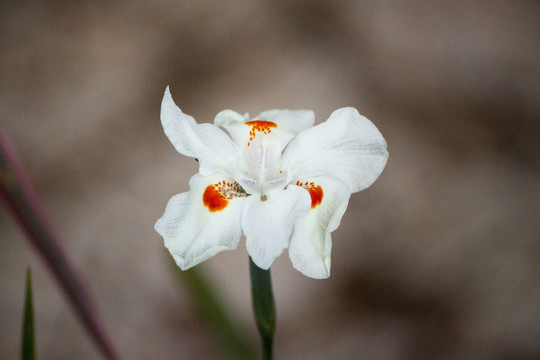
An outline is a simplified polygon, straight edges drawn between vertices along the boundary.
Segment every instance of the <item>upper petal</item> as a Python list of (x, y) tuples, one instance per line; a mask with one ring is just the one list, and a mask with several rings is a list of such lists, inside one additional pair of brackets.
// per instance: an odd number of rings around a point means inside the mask
[(261, 113), (255, 118), (276, 123), (281, 131), (286, 132), (293, 136), (308, 128), (312, 127), (314, 123), (314, 113), (310, 110), (268, 110)]
[(289, 186), (286, 190), (273, 192), (263, 202), (259, 196), (253, 195), (247, 198), (243, 213), (242, 226), (243, 231), (246, 237), (246, 245), (248, 253), (256, 265), (263, 269), (268, 269), (274, 261), (288, 246), (295, 221), (308, 213), (311, 205), (311, 200), (308, 192), (304, 189), (297, 186)]
[(217, 127), (211, 124), (197, 124), (191, 116), (185, 114), (177, 107), (172, 98), (168, 86), (164, 95), (161, 107), (161, 120), (165, 133), (177, 151), (184, 155), (197, 158), (200, 165), (200, 173), (203, 175), (208, 175), (215, 171), (231, 172), (230, 168), (235, 159), (239, 157), (241, 153), (238, 147), (227, 134)]
[(314, 120), (314, 113), (310, 110), (272, 110), (264, 111), (256, 117), (250, 120), (247, 114), (241, 115), (231, 110), (224, 110), (216, 115), (214, 122), (215, 125), (224, 127), (239, 146), (244, 150), (256, 136), (261, 133), (273, 133), (280, 137), (281, 151), (290, 142), (292, 138), (305, 129), (313, 126)]
[(234, 179), (215, 172), (213, 175), (204, 177), (197, 174), (190, 179), (190, 191), (173, 196), (168, 203), (164, 215), (155, 223), (155, 230), (163, 236), (165, 245), (181, 269), (186, 270), (224, 250), (231, 250), (236, 248), (241, 238), (241, 219), (243, 206), (246, 198), (244, 193), (235, 187)]
[(283, 166), (289, 168), (289, 177), (304, 177), (331, 176), (339, 179), (349, 186), (351, 192), (357, 192), (370, 186), (378, 177), (386, 165), (388, 155), (386, 142), (379, 131), (371, 121), (360, 115), (356, 109), (349, 107), (339, 109), (333, 112), (327, 121), (304, 131), (294, 138), (287, 147), (283, 155)]
[(328, 278), (330, 274), (331, 258), (331, 232), (337, 228), (346, 209), (350, 195), (347, 185), (337, 179), (329, 177), (301, 178), (297, 183), (307, 188), (310, 193), (312, 201), (311, 209), (307, 216), (298, 219), (295, 224), (289, 248), (289, 255), (294, 267), (308, 277), (319, 279)]

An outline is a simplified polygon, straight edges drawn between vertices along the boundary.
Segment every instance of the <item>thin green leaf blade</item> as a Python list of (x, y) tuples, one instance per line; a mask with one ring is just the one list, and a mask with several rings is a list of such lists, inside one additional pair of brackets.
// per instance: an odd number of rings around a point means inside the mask
[(193, 268), (186, 271), (182, 271), (172, 262), (171, 262), (178, 279), (183, 283), (199, 313), (203, 317), (213, 330), (214, 334), (225, 350), (224, 357), (232, 359), (244, 359), (248, 360), (257, 358), (256, 353), (250, 342), (250, 338), (239, 324), (231, 318), (228, 308), (222, 300), (209, 279), (197, 268)]

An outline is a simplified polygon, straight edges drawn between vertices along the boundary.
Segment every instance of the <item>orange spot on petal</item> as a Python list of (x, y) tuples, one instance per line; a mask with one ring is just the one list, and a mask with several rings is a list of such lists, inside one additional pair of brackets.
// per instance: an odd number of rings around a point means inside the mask
[(255, 121), (251, 121), (244, 123), (249, 126), (254, 130), (257, 131), (271, 130), (273, 128), (277, 128), (277, 124), (273, 122), (260, 120), (253, 120)]
[(272, 129), (277, 128), (277, 124), (273, 122), (260, 120), (254, 120), (252, 121), (245, 122), (246, 126), (247, 125), (251, 128), (249, 134), (249, 140), (247, 144), (249, 147), (251, 142), (255, 137), (256, 137), (257, 133), (262, 132), (266, 134), (271, 133)]
[(250, 127), (251, 127), (250, 133), (250, 142), (255, 137), (258, 132), (262, 132), (266, 134), (271, 133), (272, 129), (277, 128), (277, 124), (273, 122), (260, 120), (253, 120), (255, 121), (251, 121), (244, 123)]
[(203, 203), (209, 210), (211, 212), (216, 212), (221, 211), (227, 207), (229, 201), (216, 189), (214, 185), (209, 185), (205, 190), (202, 197)]
[(323, 197), (323, 190), (321, 186), (317, 185), (318, 186), (313, 186), (308, 189), (312, 201), (311, 208), (313, 209), (319, 205), (321, 204)]

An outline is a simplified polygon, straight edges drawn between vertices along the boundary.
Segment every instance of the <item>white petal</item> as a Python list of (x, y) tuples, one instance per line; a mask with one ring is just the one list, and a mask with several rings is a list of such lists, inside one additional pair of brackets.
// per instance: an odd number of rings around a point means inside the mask
[(214, 119), (214, 125), (224, 128), (239, 147), (243, 150), (247, 147), (247, 143), (249, 142), (249, 136), (250, 128), (244, 123), (249, 121), (249, 117), (248, 114), (242, 115), (234, 111), (230, 110), (224, 110), (219, 112)]
[(273, 134), (265, 134), (258, 136), (252, 141), (250, 146), (244, 151), (244, 156), (247, 173), (248, 176), (262, 183), (273, 179), (279, 175), (279, 168), (281, 164), (281, 152), (279, 139)]
[[(310, 110), (267, 110), (251, 120), (255, 121), (259, 120), (273, 123), (276, 126), (267, 129), (273, 133), (280, 137), (281, 151), (290, 142), (292, 138), (302, 131), (312, 126), (314, 122), (314, 113)], [(258, 132), (253, 133), (253, 125), (251, 125), (247, 114), (243, 116), (231, 110), (224, 110), (217, 115), (214, 121), (214, 125), (224, 127), (229, 133), (236, 143), (244, 150), (257, 134)]]
[(377, 178), (385, 167), (388, 158), (387, 145), (382, 135), (372, 122), (359, 114), (357, 110), (349, 107), (339, 109), (333, 112), (327, 121), (304, 131), (291, 141), (283, 155), (284, 167), (290, 166), (289, 177), (301, 177), (331, 176), (339, 179), (348, 185), (351, 192), (357, 192), (370, 186)]
[(244, 122), (249, 120), (249, 116), (247, 113), (242, 115), (232, 110), (228, 109), (220, 112), (215, 116), (214, 123), (217, 126), (225, 126)]
[[(294, 229), (289, 248), (289, 255), (294, 267), (305, 275), (312, 278), (319, 279), (328, 278), (330, 275), (331, 257), (330, 259), (332, 243), (330, 233), (337, 228), (346, 209), (350, 195), (347, 185), (339, 180), (329, 177), (319, 177), (308, 179), (300, 179), (301, 184), (313, 183), (322, 189), (322, 198), (320, 204), (317, 205), (318, 202), (312, 202), (312, 209), (307, 216), (298, 219), (295, 224)], [(312, 201), (316, 199), (312, 197)]]
[(246, 192), (246, 193), (260, 196), (265, 194), (267, 195), (275, 191), (282, 191), (287, 184), (287, 171), (282, 171), (278, 173), (273, 179), (263, 182), (261, 182), (247, 175), (248, 171), (246, 169), (245, 163), (237, 166), (237, 170), (234, 176), (235, 179)]
[(177, 107), (172, 98), (168, 87), (167, 86), (162, 103), (161, 110), (161, 120), (165, 133), (177, 151), (184, 155), (197, 158), (200, 166), (200, 173), (203, 175), (208, 175), (215, 171), (231, 172), (231, 165), (235, 159), (241, 155), (240, 150), (226, 133), (217, 127), (211, 124), (197, 124), (191, 116), (185, 114)]
[(314, 113), (310, 110), (269, 110), (263, 112), (256, 117), (256, 119), (273, 122), (277, 124), (279, 129), (290, 134), (290, 135), (295, 136), (304, 130), (313, 126), (314, 122)]
[(311, 204), (311, 199), (308, 192), (304, 189), (296, 186), (289, 186), (286, 190), (275, 192), (263, 202), (260, 197), (253, 195), (247, 198), (244, 209), (242, 223), (242, 228), (246, 237), (246, 244), (248, 253), (256, 265), (263, 269), (268, 269), (274, 261), (288, 246), (295, 221), (309, 212)]
[[(224, 203), (217, 204), (222, 210), (218, 211), (213, 207), (214, 212), (209, 211), (212, 204), (205, 206), (203, 196), (207, 188), (222, 181), (234, 184), (234, 180), (221, 174), (218, 173), (204, 177), (197, 174), (190, 179), (190, 191), (173, 196), (167, 205), (164, 215), (155, 224), (156, 231), (163, 236), (165, 245), (169, 250), (178, 265), (182, 270), (186, 270), (194, 266), (224, 250), (231, 250), (236, 248), (241, 238), (241, 219), (243, 207), (246, 197), (241, 193)], [(234, 192), (228, 194), (234, 195)]]
[(235, 173), (234, 177), (236, 181), (237, 181), (247, 194), (256, 194), (260, 195), (262, 191), (262, 184), (258, 181), (248, 176), (245, 171), (240, 171), (236, 170)]

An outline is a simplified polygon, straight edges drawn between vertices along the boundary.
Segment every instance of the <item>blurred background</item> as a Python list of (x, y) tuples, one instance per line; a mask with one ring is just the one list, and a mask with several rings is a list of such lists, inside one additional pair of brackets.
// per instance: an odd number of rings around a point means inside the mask
[[(100, 1), (36, 1), (0, 3), (0, 120), (14, 143), (94, 295), (124, 359), (215, 359), (224, 356), (207, 322), (198, 316), (192, 300), (175, 279), (168, 254), (153, 227), (171, 195), (188, 190), (188, 179), (198, 170), (195, 160), (178, 155), (164, 135), (159, 118), (160, 102), (167, 84), (180, 108), (201, 122), (211, 122), (216, 113), (227, 108), (254, 115), (271, 108), (314, 109), (318, 123), (339, 107), (354, 106), (377, 125), (389, 144), (390, 158), (384, 173), (372, 187), (353, 196), (340, 228), (333, 233), (332, 276), (327, 280), (312, 280), (294, 270), (285, 252), (272, 267), (278, 317), (275, 350), (277, 359), (539, 359), (540, 355), (540, 2), (528, 1), (389, 2), (339, 1)], [(0, 213), (0, 358), (18, 358), (26, 267), (33, 267), (37, 330), (37, 352), (40, 359), (101, 359), (52, 277), (5, 210)], [(258, 341), (250, 300), (247, 252), (243, 241), (237, 251), (222, 253), (200, 266), (255, 345)]]

